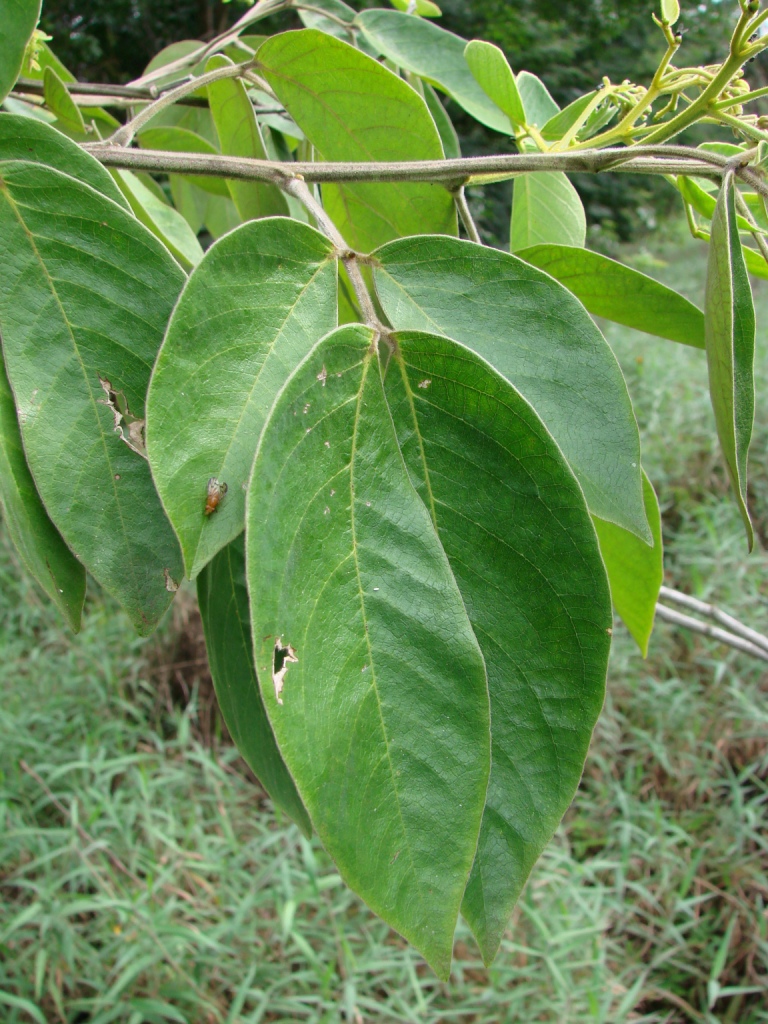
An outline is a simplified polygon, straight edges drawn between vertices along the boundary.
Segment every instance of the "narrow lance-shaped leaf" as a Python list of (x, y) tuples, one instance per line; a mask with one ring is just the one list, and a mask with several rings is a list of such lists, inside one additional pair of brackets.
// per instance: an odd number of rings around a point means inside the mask
[(23, 162), (0, 163), (0, 326), (7, 369), (15, 396), (26, 456), (39, 492), (53, 522), (86, 568), (124, 605), (140, 633), (150, 633), (165, 610), (182, 573), (180, 552), (153, 485), (147, 462), (139, 453), (147, 382), (170, 311), (185, 276), (166, 249), (131, 215), (87, 186), (50, 168)]
[(595, 517), (594, 522), (600, 544), (600, 549), (608, 574), (614, 607), (645, 657), (654, 623), (655, 609), (663, 579), (663, 546), (659, 505), (651, 483), (643, 472), (643, 489), (646, 513), (653, 537), (652, 547), (629, 532)]
[(56, 116), (61, 126), (77, 135), (86, 135), (85, 123), (81, 113), (62, 81), (51, 67), (45, 67), (44, 72), (44, 94), (46, 105)]
[[(210, 83), (207, 88), (210, 108), (219, 138), (222, 153), (226, 155), (264, 160), (268, 158), (254, 110), (242, 81), (230, 78)], [(288, 206), (282, 192), (274, 185), (264, 182), (245, 182), (228, 180), (227, 185), (238, 212), (243, 220), (254, 219), (274, 215), (288, 215)], [(207, 62), (206, 71), (214, 70), (234, 63), (223, 56), (217, 54)]]
[(730, 172), (724, 176), (712, 222), (705, 302), (707, 356), (711, 399), (720, 443), (733, 489), (746, 530), (750, 551), (754, 542), (754, 533), (747, 505), (747, 462), (754, 417), (754, 376), (755, 318), (753, 302), (736, 221), (734, 175)]
[(86, 586), (85, 570), (74, 557), (51, 521), (41, 501), (25, 459), (13, 395), (3, 365), (0, 360), (0, 504), (8, 533), (25, 566), (56, 605), (73, 631), (79, 631)]
[(281, 751), (315, 827), (346, 881), (371, 907), (421, 951), (441, 978), (448, 977), (454, 928), (477, 843), (488, 778), (490, 757), (489, 703), (484, 664), (453, 575), (426, 508), (408, 478), (384, 394), (377, 355), (370, 351), (374, 332), (360, 326), (342, 327), (317, 345), (282, 390), (262, 434), (249, 488), (247, 515), (247, 571), (257, 668), (264, 702)]
[(553, 243), (579, 247), (584, 246), (586, 238), (586, 217), (579, 195), (565, 174), (561, 172), (524, 173), (514, 179), (510, 234), (510, 250), (515, 253), (534, 245)]
[(41, 0), (0, 0), (0, 103), (8, 95), (20, 74), (27, 45), (32, 36), (40, 16)]
[(397, 65), (418, 75), (447, 93), (464, 109), (481, 123), (497, 131), (510, 135), (515, 132), (508, 116), (486, 93), (475, 79), (464, 56), (466, 41), (434, 24), (397, 11), (376, 9), (361, 12), (356, 20), (367, 40)]
[(476, 351), (521, 392), (537, 412), (561, 448), (581, 484), (591, 511), (650, 540), (642, 499), (639, 434), (623, 375), (609, 346), (580, 302), (556, 281), (513, 256), (469, 242), (446, 238), (422, 237), (395, 241), (375, 252), (374, 281), (385, 314), (396, 330), (424, 330), (448, 336)]
[(584, 117), (586, 110), (596, 101), (597, 91), (593, 91), (578, 98), (561, 111), (553, 115), (541, 128), (541, 136), (548, 141), (556, 141), (561, 139), (576, 123), (579, 119)]
[(94, 157), (87, 153), (75, 142), (53, 127), (27, 117), (0, 112), (0, 160), (22, 160), (40, 163), (54, 168), (90, 186), (125, 209), (130, 210), (129, 205), (106, 168)]
[(184, 268), (189, 270), (203, 258), (203, 250), (187, 222), (179, 212), (157, 197), (136, 175), (124, 170), (117, 170), (113, 172), (118, 184), (128, 201), (134, 214), (140, 222), (159, 238)]
[(399, 357), (391, 359), (386, 378), (386, 391), (406, 465), (414, 483), (433, 517), (486, 662), (491, 706), (492, 766), (478, 850), (461, 909), (489, 963), (493, 958), (515, 902), (532, 867), (557, 826), (579, 783), (593, 728), (603, 702), (611, 623), (609, 592), (593, 526), (581, 490), (555, 442), (523, 397), (481, 358), (452, 340), (425, 334), (397, 332)]
[(704, 313), (681, 295), (652, 278), (601, 254), (584, 248), (553, 244), (535, 246), (517, 251), (517, 256), (551, 275), (576, 296), (590, 313), (641, 331), (698, 348), (704, 349)]
[[(274, 218), (245, 224), (211, 247), (190, 278), (175, 308), (154, 370), (147, 403), (147, 448), (158, 492), (181, 543), (188, 577), (193, 578), (213, 555), (243, 530), (246, 485), (261, 428), (279, 389), (317, 340), (336, 326), (336, 262), (331, 242), (312, 228), (293, 220)], [(208, 480), (214, 478), (227, 489), (214, 513), (205, 515)]]
[[(258, 51), (262, 72), (287, 110), (325, 161), (415, 160), (441, 159), (444, 154), (437, 129), (422, 97), (396, 75), (352, 46), (315, 30), (299, 30), (270, 38)], [(366, 252), (390, 238), (426, 231), (453, 234), (457, 231), (453, 199), (442, 186), (419, 183), (364, 183), (323, 186), (323, 203), (349, 245)]]
[(254, 666), (248, 593), (246, 588), (244, 538), (242, 534), (217, 554), (198, 577), (197, 593), (204, 630), (209, 664), (219, 706), (228, 729), (239, 751), (275, 803), (293, 819), (307, 837), (312, 834), (311, 823), (279, 751), (263, 705)]
[(424, 83), (424, 98), (428, 108), (434, 120), (439, 133), (446, 159), (452, 159), (461, 157), (460, 142), (455, 128), (445, 108), (433, 88), (428, 83)]
[(504, 112), (515, 127), (524, 125), (526, 115), (513, 73), (502, 50), (493, 44), (479, 40), (472, 40), (465, 48), (464, 57), (475, 79), (490, 99)]

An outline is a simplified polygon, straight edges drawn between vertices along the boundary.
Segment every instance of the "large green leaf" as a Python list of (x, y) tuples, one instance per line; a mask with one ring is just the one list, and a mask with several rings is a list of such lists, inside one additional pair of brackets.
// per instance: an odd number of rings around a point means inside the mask
[(655, 609), (663, 579), (663, 546), (659, 505), (651, 483), (643, 472), (643, 488), (645, 508), (654, 543), (650, 546), (629, 532), (595, 517), (594, 522), (608, 575), (614, 607), (645, 657), (654, 623)]
[(523, 397), (481, 358), (451, 340), (430, 335), (397, 332), (400, 358), (391, 362), (386, 379), (387, 396), (410, 477), (432, 514), (486, 662), (491, 705), (492, 767), (477, 855), (461, 909), (489, 962), (493, 959), (513, 906), (536, 859), (550, 839), (580, 780), (592, 730), (603, 703), (611, 624), (610, 597), (594, 531), (581, 490), (553, 439)]
[(754, 542), (754, 533), (747, 506), (747, 460), (753, 425), (755, 397), (754, 382), (755, 312), (736, 219), (733, 172), (724, 176), (713, 217), (705, 298), (706, 346), (711, 397), (719, 439), (734, 492), (745, 525), (750, 551)]
[(25, 459), (13, 395), (3, 365), (0, 360), (0, 503), (6, 528), (25, 566), (56, 605), (73, 631), (79, 631), (86, 584), (85, 570), (74, 557), (51, 521), (42, 503)]
[[(174, 311), (154, 371), (147, 401), (147, 447), (154, 477), (163, 504), (181, 542), (187, 574), (193, 579), (213, 555), (243, 530), (245, 488), (262, 425), (281, 386), (317, 340), (336, 326), (336, 262), (331, 242), (307, 225), (284, 218), (272, 218), (243, 225), (212, 246), (191, 276)], [(212, 477), (227, 485), (227, 492), (214, 514), (204, 515), (208, 480)]]
[(244, 538), (242, 534), (217, 554), (198, 577), (197, 593), (204, 630), (209, 664), (219, 706), (228, 729), (238, 749), (274, 802), (296, 822), (307, 837), (311, 834), (311, 825), (294, 783), (279, 752), (264, 708), (254, 667), (248, 594), (246, 588)]
[(156, 196), (136, 175), (124, 170), (115, 170), (114, 176), (138, 220), (159, 238), (185, 269), (190, 269), (202, 260), (203, 251), (194, 233), (184, 218), (178, 211)]
[(551, 432), (582, 485), (591, 511), (650, 540), (642, 499), (639, 434), (624, 380), (612, 351), (579, 301), (553, 279), (513, 256), (466, 241), (445, 238), (423, 237), (394, 241), (376, 252), (375, 283), (384, 311), (396, 330), (424, 330), (449, 336), (483, 356), (526, 397)]
[[(190, 129), (173, 125), (165, 125), (144, 128), (136, 139), (143, 148), (183, 153), (198, 153), (208, 155), (217, 155), (218, 151), (214, 145), (201, 135)], [(190, 182), (199, 188), (214, 195), (229, 198), (230, 194), (227, 184), (223, 179), (204, 175), (184, 175)]]
[(586, 237), (586, 217), (579, 195), (565, 174), (561, 172), (524, 173), (514, 180), (510, 235), (510, 248), (513, 253), (539, 244), (552, 243), (579, 247), (584, 246)]
[(356, 19), (368, 41), (395, 64), (416, 74), (446, 92), (479, 122), (497, 131), (510, 135), (515, 133), (509, 118), (486, 93), (475, 79), (464, 57), (466, 41), (430, 22), (396, 11), (376, 9), (361, 12)]
[(180, 551), (153, 486), (147, 462), (115, 431), (115, 406), (124, 417), (121, 427), (126, 438), (140, 425), (148, 379), (167, 320), (185, 276), (166, 249), (131, 215), (89, 187), (48, 167), (22, 162), (0, 163), (0, 325), (8, 374), (14, 391), (27, 460), (48, 513), (71, 549), (100, 583), (123, 603), (140, 633), (150, 633), (172, 598), (169, 590), (182, 576)]
[(129, 206), (110, 174), (97, 159), (87, 153), (75, 142), (51, 126), (26, 117), (0, 112), (0, 160), (21, 160), (41, 163), (55, 168), (92, 187), (127, 210)]
[(547, 244), (519, 250), (516, 255), (554, 277), (572, 292), (591, 313), (635, 329), (698, 348), (704, 349), (704, 313), (681, 295), (650, 277), (605, 256), (581, 247)]
[[(254, 110), (242, 81), (231, 78), (210, 83), (207, 88), (210, 108), (219, 138), (222, 154), (264, 160), (268, 158)], [(288, 215), (288, 207), (283, 193), (274, 185), (264, 182), (250, 182), (227, 180), (227, 186), (240, 216), (243, 220), (254, 219), (274, 215)], [(223, 56), (217, 54), (207, 62), (206, 71), (214, 70), (234, 63)]]
[(13, 87), (20, 73), (27, 45), (36, 27), (40, 14), (41, 0), (0, 0), (0, 103)]
[[(352, 46), (315, 30), (300, 30), (270, 38), (258, 52), (261, 69), (287, 110), (325, 161), (415, 160), (442, 159), (443, 151), (437, 129), (423, 99), (403, 80)], [(440, 186), (418, 183), (363, 183), (343, 186), (328, 185), (323, 188), (324, 205), (349, 244), (366, 252), (383, 242), (399, 236), (425, 232), (456, 234), (456, 216), (452, 197)]]
[(273, 408), (260, 441), (249, 489), (247, 515), (247, 574), (257, 668), (265, 704), (278, 744), (314, 825), (346, 881), (381, 916), (415, 945), (443, 979), (448, 976), (454, 927), (477, 844), (490, 766), (489, 704), (485, 668), (457, 586), (427, 510), (408, 478), (385, 398), (371, 329), (348, 325), (319, 343), (285, 386)]

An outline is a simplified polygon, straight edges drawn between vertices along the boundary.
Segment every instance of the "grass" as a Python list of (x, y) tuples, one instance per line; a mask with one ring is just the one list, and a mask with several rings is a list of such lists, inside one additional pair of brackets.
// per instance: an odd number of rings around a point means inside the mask
[[(617, 628), (606, 703), (578, 797), (527, 886), (493, 968), (484, 969), (466, 927), (459, 925), (452, 981), (440, 984), (412, 951), (345, 889), (324, 851), (274, 814), (231, 747), (219, 740), (202, 744), (204, 710), (196, 690), (187, 706), (165, 700), (157, 661), (158, 641), (138, 641), (115, 603), (97, 592), (90, 595), (83, 633), (73, 639), (18, 568), (4, 537), (0, 549), (0, 1016), (3, 1022), (254, 1024), (260, 1021), (353, 1022), (619, 1024), (626, 1022), (768, 1022), (768, 681), (760, 664), (705, 640), (659, 625), (644, 663), (623, 628)], [(645, 464), (659, 491), (664, 513), (668, 582), (719, 603), (761, 630), (768, 631), (768, 557), (763, 550), (749, 558), (737, 512), (730, 501), (715, 445), (702, 354), (611, 327), (607, 331), (627, 374), (644, 437)], [(634, 263), (701, 300), (704, 250), (675, 236), (652, 252), (634, 251)], [(768, 517), (768, 417), (764, 400), (759, 404), (753, 464), (754, 504), (762, 537)], [(172, 651), (176, 626), (167, 624), (159, 644)], [(768, 354), (760, 354), (759, 384), (766, 393)], [(758, 293), (759, 316), (768, 323), (768, 292)]]

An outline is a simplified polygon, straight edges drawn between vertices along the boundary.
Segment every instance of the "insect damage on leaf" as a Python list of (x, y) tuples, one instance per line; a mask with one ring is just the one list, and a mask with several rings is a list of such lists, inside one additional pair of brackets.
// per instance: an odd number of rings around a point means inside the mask
[(132, 450), (145, 459), (147, 458), (144, 436), (145, 420), (136, 417), (131, 413), (124, 393), (120, 390), (115, 390), (109, 380), (99, 376), (100, 385), (107, 396), (106, 400), (99, 400), (100, 404), (104, 404), (112, 411), (114, 419), (114, 430), (128, 446)]
[(276, 637), (275, 642), (273, 665), (273, 672), (272, 676), (277, 703), (282, 705), (283, 701), (281, 697), (281, 693), (284, 685), (285, 677), (290, 663), (298, 663), (297, 651), (289, 644), (283, 646), (282, 637)]
[(165, 587), (168, 592), (175, 593), (179, 588), (179, 583), (174, 580), (171, 575), (170, 570), (167, 566), (164, 570)]
[(204, 516), (209, 516), (215, 512), (228, 489), (227, 484), (219, 481), (216, 477), (212, 477), (208, 480), (207, 487), (206, 501), (204, 511)]

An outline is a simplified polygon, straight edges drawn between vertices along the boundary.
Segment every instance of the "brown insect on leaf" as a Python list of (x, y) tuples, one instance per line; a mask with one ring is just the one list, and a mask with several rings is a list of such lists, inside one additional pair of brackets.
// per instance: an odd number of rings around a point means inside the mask
[(223, 497), (227, 491), (227, 484), (219, 481), (216, 477), (212, 477), (208, 480), (206, 500), (204, 511), (205, 516), (210, 516), (218, 507)]

